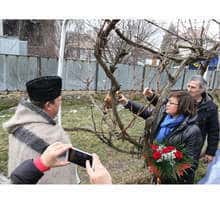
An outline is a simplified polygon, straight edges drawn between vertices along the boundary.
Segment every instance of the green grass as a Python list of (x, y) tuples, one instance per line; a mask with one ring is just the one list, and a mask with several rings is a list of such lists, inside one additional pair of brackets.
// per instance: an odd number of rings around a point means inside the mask
[[(98, 154), (102, 162), (107, 168), (111, 173), (114, 183), (144, 183), (148, 182), (148, 179), (146, 169), (142, 169), (144, 164), (142, 160), (136, 158), (126, 154), (117, 152), (111, 148), (104, 144), (94, 135), (90, 133), (80, 131), (76, 132), (70, 132), (71, 138), (73, 145), (79, 148), (89, 152), (94, 152)], [(68, 105), (64, 104), (62, 112), (63, 118), (63, 127), (83, 127), (92, 129), (93, 125), (91, 115), (90, 104), (72, 105)], [(81, 176), (82, 183), (88, 183), (88, 178), (83, 168), (79, 168), (80, 178)], [(118, 140), (114, 142), (117, 146), (124, 147), (125, 150), (131, 148), (130, 144)], [(136, 135), (143, 134), (143, 129), (144, 121), (140, 119), (136, 126), (139, 126)], [(94, 110), (95, 121), (97, 122), (98, 128), (100, 125), (99, 123), (101, 116), (97, 110)], [(122, 114), (127, 120), (133, 116), (127, 111), (122, 110)]]
[(13, 114), (15, 109), (12, 107), (16, 106), (22, 94), (16, 92), (11, 94), (6, 95), (5, 93), (2, 94), (1, 92), (0, 97), (0, 132), (0, 171), (7, 175), (7, 169), (8, 151), (8, 134), (4, 131), (2, 127), (2, 123), (8, 120)]
[[(148, 175), (146, 171), (143, 167), (144, 164), (142, 160), (138, 159), (127, 154), (117, 152), (111, 148), (104, 144), (93, 134), (87, 132), (77, 131), (68, 132), (71, 138), (72, 144), (76, 147), (85, 151), (94, 152), (98, 154), (102, 162), (110, 172), (112, 176), (113, 183), (148, 183)], [(65, 99), (62, 105), (62, 125), (69, 128), (73, 127), (77, 127), (92, 128), (91, 111), (90, 107), (91, 105), (88, 98), (82, 97), (71, 97), (69, 98), (65, 96), (66, 100)], [(7, 175), (8, 143), (8, 136), (6, 132), (0, 126), (0, 171)], [(14, 113), (14, 109), (5, 109), (0, 112), (0, 120), (1, 124), (9, 119), (12, 115)], [(84, 168), (78, 167), (81, 180), (83, 184), (89, 183), (88, 177)], [(139, 130), (132, 130), (138, 136), (143, 133), (143, 127), (144, 121), (140, 119), (137, 125)], [(131, 148), (130, 144), (118, 140), (115, 142), (117, 146), (124, 147), (125, 150)], [(99, 122), (101, 115), (98, 111), (94, 109), (94, 115), (98, 126), (100, 126)], [(128, 111), (122, 110), (124, 119), (125, 117), (127, 121), (133, 116)], [(98, 96), (99, 98), (103, 99), (103, 96)], [(8, 104), (4, 104), (5, 107)]]
[[(6, 176), (7, 174), (7, 168), (8, 152), (8, 136), (6, 132), (2, 129), (2, 125), (0, 128), (0, 171), (2, 171)], [(4, 110), (2, 111), (0, 111), (0, 122), (1, 124), (5, 121), (9, 119), (11, 116), (13, 114), (9, 112), (11, 111)]]

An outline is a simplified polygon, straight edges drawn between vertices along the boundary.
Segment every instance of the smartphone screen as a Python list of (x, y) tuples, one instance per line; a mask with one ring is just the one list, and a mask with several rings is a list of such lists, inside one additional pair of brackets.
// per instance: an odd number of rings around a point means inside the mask
[(85, 168), (86, 166), (86, 160), (89, 160), (90, 162), (91, 167), (92, 165), (92, 155), (86, 152), (84, 152), (80, 150), (73, 148), (75, 149), (69, 149), (67, 153), (67, 160), (71, 162), (81, 166)]

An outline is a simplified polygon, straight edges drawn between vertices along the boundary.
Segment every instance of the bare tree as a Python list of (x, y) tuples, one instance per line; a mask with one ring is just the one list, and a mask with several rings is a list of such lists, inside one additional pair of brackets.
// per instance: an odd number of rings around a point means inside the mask
[[(204, 21), (201, 27), (192, 26), (194, 25), (190, 20), (188, 21), (189, 27), (182, 21), (178, 21), (176, 29), (167, 29), (163, 27), (159, 24), (150, 20), (144, 20), (148, 23), (160, 29), (165, 32), (167, 36), (170, 35), (171, 42), (164, 46), (162, 51), (158, 48), (152, 47), (150, 42), (145, 42), (145, 39), (139, 40), (136, 39), (132, 32), (125, 33), (121, 26), (120, 20), (104, 20), (103, 24), (101, 27), (97, 36), (95, 48), (95, 55), (97, 60), (105, 72), (107, 77), (111, 80), (111, 87), (110, 94), (107, 96), (112, 106), (113, 118), (113, 123), (119, 127), (119, 132), (109, 135), (108, 139), (106, 134), (101, 137), (111, 141), (111, 145), (113, 147), (112, 138), (122, 139), (127, 141), (143, 152), (145, 146), (152, 142), (151, 127), (154, 126), (154, 122), (162, 102), (162, 98), (166, 97), (170, 91), (171, 87), (175, 84), (179, 77), (181, 72), (190, 64), (202, 60), (206, 62), (204, 66), (201, 69), (201, 75), (206, 71), (209, 60), (218, 53), (219, 42), (208, 38), (207, 33), (209, 21), (206, 25)], [(158, 88), (157, 92), (161, 97), (152, 115), (147, 121), (146, 125), (148, 130), (147, 135), (142, 136), (142, 139), (136, 140), (132, 136), (128, 134), (127, 130), (134, 119), (132, 120), (126, 128), (117, 111), (116, 105), (117, 103), (117, 92), (120, 88), (119, 84), (114, 74), (118, 63), (122, 62), (124, 58), (128, 55), (129, 51), (134, 48), (138, 48), (155, 56), (161, 61), (158, 67), (158, 74), (166, 73), (168, 81), (164, 86)], [(174, 64), (179, 68), (173, 73), (170, 72), (170, 67)], [(111, 39), (117, 39), (116, 43), (114, 43), (114, 52), (112, 48), (113, 46)], [(112, 52), (107, 55), (107, 51)], [(179, 29), (181, 25), (183, 29)], [(185, 49), (184, 54), (182, 49)]]
[[(153, 137), (151, 131), (163, 100), (167, 96), (174, 85), (181, 75), (181, 73), (189, 64), (200, 61), (205, 62), (201, 68), (201, 74), (205, 73), (210, 59), (218, 54), (220, 45), (218, 39), (209, 35), (210, 21), (202, 21), (200, 25), (196, 22), (189, 20), (185, 21), (179, 20), (167, 29), (160, 23), (147, 19), (140, 21), (130, 21), (114, 19), (112, 20), (103, 20), (102, 24), (98, 23), (94, 27), (97, 34), (95, 44), (95, 56), (109, 80), (111, 81), (111, 87), (109, 92), (105, 99), (105, 103), (112, 111), (103, 112), (100, 104), (91, 97), (91, 100), (96, 108), (102, 113), (101, 126), (99, 129), (95, 121), (92, 108), (91, 107), (93, 129), (79, 129), (82, 130), (92, 132), (103, 142), (120, 152), (140, 155), (145, 151), (145, 147), (151, 143)], [(151, 55), (160, 61), (159, 65), (154, 69), (156, 69), (158, 84), (156, 92), (160, 97), (151, 117), (146, 120), (146, 133), (140, 136), (134, 135), (130, 135), (128, 130), (133, 126), (136, 120), (136, 115), (128, 122), (125, 124), (116, 107), (120, 89), (120, 85), (116, 77), (115, 72), (119, 68), (118, 64), (128, 61), (133, 58), (136, 63), (141, 57), (136, 53), (146, 53)], [(151, 41), (152, 37), (158, 30), (164, 33), (166, 37), (162, 47), (158, 47)], [(119, 147), (114, 143), (118, 140), (126, 141), (134, 147), (130, 149)], [(159, 82), (161, 74), (165, 74), (167, 78), (167, 83), (162, 86)], [(171, 72), (172, 65), (176, 67), (175, 71)], [(144, 108), (150, 108), (148, 102)], [(100, 26), (98, 31), (98, 24)]]

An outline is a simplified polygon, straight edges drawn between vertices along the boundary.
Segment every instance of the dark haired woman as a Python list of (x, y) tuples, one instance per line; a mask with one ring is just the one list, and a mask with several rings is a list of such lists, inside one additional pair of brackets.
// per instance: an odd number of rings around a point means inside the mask
[[(196, 124), (196, 108), (194, 99), (187, 92), (183, 91), (176, 91), (169, 94), (168, 100), (165, 104), (161, 106), (159, 113), (153, 124), (152, 129), (153, 140), (159, 143), (164, 143), (167, 145), (177, 146), (178, 145), (184, 145), (188, 156), (192, 158), (193, 162), (191, 167), (183, 176), (179, 177), (177, 183), (180, 184), (193, 184), (195, 172), (197, 168), (202, 144), (202, 137), (201, 132), (199, 128)], [(142, 105), (141, 105), (129, 100), (122, 95), (120, 95), (119, 102), (125, 105), (123, 106), (139, 116), (146, 119), (150, 116), (152, 112), (148, 110)], [(166, 180), (162, 180), (161, 183), (167, 184), (172, 183), (172, 181)]]

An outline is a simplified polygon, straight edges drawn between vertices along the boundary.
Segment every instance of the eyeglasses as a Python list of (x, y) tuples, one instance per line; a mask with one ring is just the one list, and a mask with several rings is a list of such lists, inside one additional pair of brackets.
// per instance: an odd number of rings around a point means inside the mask
[(167, 104), (174, 105), (180, 105), (177, 103), (175, 103), (168, 101)]
[(187, 85), (187, 88), (195, 89), (196, 87), (195, 86)]

